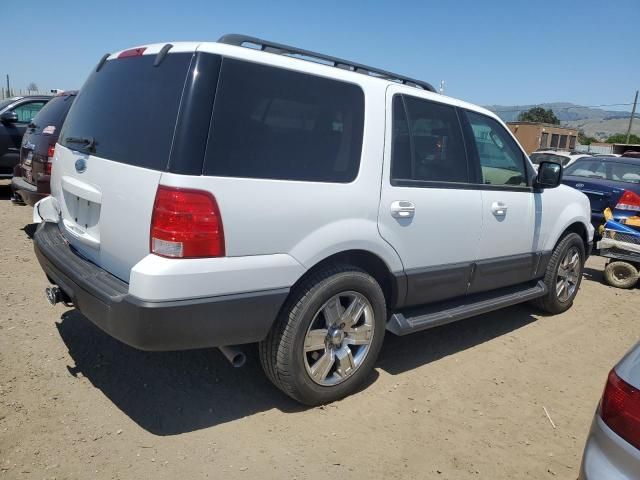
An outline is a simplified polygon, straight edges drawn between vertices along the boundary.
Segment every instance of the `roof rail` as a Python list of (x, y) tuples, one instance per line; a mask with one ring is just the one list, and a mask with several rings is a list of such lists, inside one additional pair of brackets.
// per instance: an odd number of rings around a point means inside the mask
[(350, 61), (314, 52), (249, 36), (238, 34), (226, 34), (219, 38), (218, 43), (221, 43), (238, 46), (252, 45), (262, 51), (284, 55), (293, 55), (300, 59), (307, 60), (379, 78), (381, 78), (433, 92), (436, 92), (433, 86), (427, 82), (410, 78), (380, 69), (364, 65)]

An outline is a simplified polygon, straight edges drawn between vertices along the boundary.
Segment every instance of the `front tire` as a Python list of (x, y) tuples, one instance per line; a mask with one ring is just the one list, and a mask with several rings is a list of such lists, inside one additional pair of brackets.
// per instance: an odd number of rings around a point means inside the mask
[(561, 313), (569, 309), (572, 305), (581, 283), (585, 260), (585, 248), (581, 237), (575, 233), (569, 233), (560, 240), (554, 249), (545, 274), (544, 281), (548, 291), (546, 295), (538, 299), (534, 303), (538, 308), (552, 314)]
[(265, 373), (276, 386), (289, 396), (306, 405), (325, 404), (347, 396), (361, 387), (370, 373), (383, 343), (386, 324), (386, 310), (385, 299), (380, 286), (372, 276), (355, 266), (335, 265), (323, 269), (313, 274), (294, 289), (267, 338), (259, 344), (260, 359)]

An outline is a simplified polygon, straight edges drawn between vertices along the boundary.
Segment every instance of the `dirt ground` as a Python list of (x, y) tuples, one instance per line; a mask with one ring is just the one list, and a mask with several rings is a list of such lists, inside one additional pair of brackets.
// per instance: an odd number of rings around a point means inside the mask
[[(149, 354), (129, 348), (102, 333), (73, 309), (47, 305), (43, 291), (47, 283), (34, 256), (30, 238), (31, 207), (11, 205), (7, 183), (0, 183), (0, 299), (0, 478), (94, 478), (98, 479), (183, 478), (340, 478), (545, 479), (576, 479), (586, 435), (608, 371), (639, 336), (640, 291), (615, 290), (601, 284), (603, 259), (591, 258), (575, 306), (559, 317), (543, 317), (527, 304), (402, 338), (389, 334), (368, 388), (342, 401), (319, 408), (302, 408), (279, 392), (263, 376), (255, 350), (250, 348), (246, 367), (233, 370), (217, 350)], [(547, 420), (543, 407), (547, 409), (557, 428)]]

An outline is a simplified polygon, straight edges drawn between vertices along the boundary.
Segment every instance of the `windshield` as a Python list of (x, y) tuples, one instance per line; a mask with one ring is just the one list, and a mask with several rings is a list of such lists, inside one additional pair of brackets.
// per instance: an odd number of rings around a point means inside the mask
[(605, 179), (613, 181), (638, 184), (640, 183), (640, 164), (596, 160), (580, 160), (568, 167), (565, 171), (565, 175), (570, 176)]
[(529, 156), (532, 163), (537, 165), (542, 161), (550, 161), (563, 164), (561, 165), (566, 165), (571, 158), (560, 155), (544, 153), (534, 153)]
[(0, 101), (0, 111), (1, 111), (9, 105), (15, 102), (17, 100), (15, 99), (6, 99)]

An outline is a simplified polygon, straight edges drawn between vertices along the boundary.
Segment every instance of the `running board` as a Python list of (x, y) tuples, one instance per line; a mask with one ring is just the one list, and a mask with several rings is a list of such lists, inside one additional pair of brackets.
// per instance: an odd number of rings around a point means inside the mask
[(392, 314), (387, 326), (387, 330), (397, 335), (404, 335), (431, 328), (467, 318), (538, 298), (544, 296), (547, 292), (547, 286), (540, 280), (534, 286), (530, 283), (484, 293), (471, 295), (453, 300), (441, 302), (423, 307), (413, 308)]

